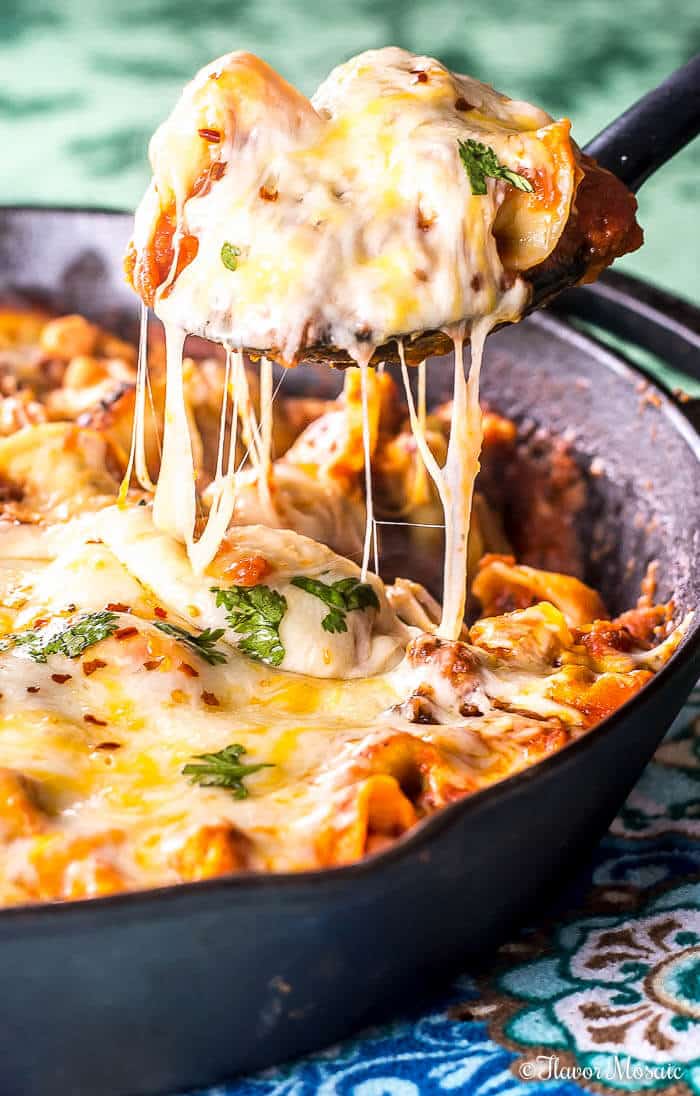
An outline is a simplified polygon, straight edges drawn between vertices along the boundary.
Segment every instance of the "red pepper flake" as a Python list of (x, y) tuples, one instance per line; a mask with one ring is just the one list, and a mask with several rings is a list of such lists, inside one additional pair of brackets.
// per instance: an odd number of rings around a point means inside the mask
[(477, 272), (472, 276), (470, 285), (473, 292), (477, 293), (482, 289), (483, 279), (480, 273)]
[(33, 627), (38, 628), (45, 626), (48, 622), (48, 618), (37, 618), (33, 623)]
[(204, 702), (207, 706), (218, 707), (220, 706), (220, 702), (216, 695), (208, 691), (203, 691), (201, 695)]
[(419, 206), (417, 211), (416, 220), (417, 227), (423, 232), (427, 232), (433, 225), (435, 220), (435, 216), (427, 216)]
[(106, 607), (109, 611), (121, 613), (130, 613), (132, 608), (122, 603), (116, 602), (108, 603)]
[(277, 201), (278, 197), (278, 193), (276, 189), (271, 189), (264, 185), (259, 188), (259, 194), (260, 198), (266, 201), (273, 202)]
[(424, 283), (428, 281), (428, 275), (423, 269), (417, 269), (414, 271), (414, 275), (417, 280)]
[(94, 725), (99, 726), (107, 726), (107, 721), (101, 720), (91, 714), (86, 714), (83, 718), (84, 722)]
[(196, 678), (199, 677), (199, 673), (194, 667), (184, 661), (179, 663), (179, 669), (185, 674), (190, 677)]
[(227, 168), (228, 162), (224, 161), (216, 161), (210, 165), (209, 176), (211, 181), (217, 181), (222, 178)]
[(167, 612), (161, 606), (156, 606), (154, 609), (154, 615), (160, 619), (167, 619)]
[(469, 111), (475, 109), (473, 105), (468, 102), (464, 97), (459, 97), (455, 103), (455, 109), (459, 111)]
[(220, 131), (210, 128), (203, 127), (198, 129), (198, 134), (205, 140), (211, 143), (217, 144), (220, 143), (221, 137)]
[(148, 660), (143, 663), (143, 667), (148, 671), (153, 671), (159, 668), (163, 661), (163, 657), (159, 657), (154, 659)]
[(138, 629), (133, 626), (128, 626), (117, 630), (114, 634), (116, 639), (122, 641), (131, 638), (136, 635), (138, 635)]
[(107, 666), (107, 663), (101, 659), (97, 658), (92, 660), (86, 660), (82, 662), (82, 671), (85, 676), (90, 676), (98, 670)]
[(429, 80), (428, 73), (423, 70), (411, 70), (411, 73), (414, 77), (413, 84), (420, 83), (426, 84)]
[(31, 686), (26, 689), (27, 693), (35, 694), (39, 692), (41, 687), (37, 686)]
[(104, 751), (115, 750), (121, 748), (121, 743), (109, 741), (104, 741), (106, 742), (101, 742), (95, 745), (94, 749)]
[(59, 684), (63, 684), (72, 678), (72, 675), (68, 673), (64, 674), (60, 673), (52, 673), (51, 677), (53, 681)]

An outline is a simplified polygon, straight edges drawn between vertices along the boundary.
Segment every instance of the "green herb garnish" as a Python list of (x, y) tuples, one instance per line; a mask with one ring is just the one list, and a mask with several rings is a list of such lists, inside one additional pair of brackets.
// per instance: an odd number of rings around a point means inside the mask
[(118, 615), (108, 610), (103, 610), (83, 615), (68, 626), (58, 631), (52, 630), (51, 626), (41, 629), (6, 635), (0, 638), (0, 652), (14, 646), (27, 648), (28, 655), (36, 662), (45, 663), (50, 654), (61, 654), (70, 658), (76, 658), (91, 646), (109, 637), (118, 629)]
[(189, 777), (191, 782), (207, 787), (220, 787), (229, 789), (236, 799), (248, 798), (249, 792), (243, 782), (244, 778), (262, 769), (273, 766), (269, 763), (241, 764), (239, 759), (247, 752), (241, 744), (233, 744), (217, 752), (196, 755), (192, 762), (185, 765), (181, 773)]
[(238, 266), (238, 260), (241, 254), (241, 249), (227, 241), (223, 243), (220, 254), (223, 265), (228, 269), (232, 271), (236, 270)]
[(216, 605), (225, 607), (228, 622), (232, 629), (243, 636), (238, 645), (239, 649), (253, 658), (273, 666), (279, 666), (284, 659), (285, 649), (279, 637), (279, 627), (287, 609), (287, 601), (283, 595), (265, 585), (257, 585), (252, 587), (236, 586), (226, 589), (214, 587), (210, 590), (216, 595)]
[(498, 179), (503, 179), (519, 190), (530, 193), (534, 193), (534, 188), (527, 178), (518, 174), (500, 163), (494, 149), (472, 139), (458, 142), (459, 155), (469, 179), (473, 195), (485, 195), (487, 191), (486, 178), (490, 177)]
[(198, 634), (192, 633), (177, 625), (156, 620), (155, 627), (164, 633), (182, 642), (201, 658), (211, 665), (224, 664), (227, 660), (227, 656), (214, 646), (224, 634), (224, 629), (206, 629)]
[(13, 647), (20, 646), (30, 646), (40, 643), (41, 639), (41, 633), (36, 630), (29, 630), (19, 633), (9, 633), (0, 637), (0, 652), (3, 652)]
[(296, 576), (291, 580), (292, 584), (324, 602), (331, 610), (322, 620), (322, 626), (328, 633), (347, 632), (346, 612), (371, 608), (379, 610), (380, 606), (376, 594), (371, 585), (361, 582), (355, 578), (345, 578), (330, 584), (304, 576)]

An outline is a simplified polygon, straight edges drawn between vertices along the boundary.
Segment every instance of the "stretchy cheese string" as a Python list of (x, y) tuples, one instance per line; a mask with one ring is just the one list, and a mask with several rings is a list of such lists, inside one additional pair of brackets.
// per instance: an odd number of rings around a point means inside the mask
[(226, 347), (225, 367), (220, 418), (215, 479), (218, 483), (223, 474), (223, 464), (227, 418), (228, 398), (228, 393), (231, 382), (231, 349)]
[(471, 485), (478, 469), (468, 460), (466, 431), (467, 399), (463, 357), (463, 337), (459, 335), (454, 337), (454, 360), (453, 397), (448, 448), (445, 462), (442, 469), (446, 496), (442, 615), (438, 634), (444, 638), (457, 639), (463, 623), (466, 592), (467, 549), (470, 511), (466, 507), (467, 495), (471, 496)]
[(422, 431), (425, 435), (427, 414), (427, 380), (426, 361), (422, 360), (417, 367), (418, 385), (418, 420)]
[(369, 564), (370, 551), (374, 534), (375, 569), (377, 567), (378, 557), (374, 516), (371, 456), (371, 435), (369, 417), (368, 380), (369, 361), (372, 351), (368, 355), (359, 361), (361, 394), (363, 451), (364, 462), (366, 518), (361, 573), (362, 582), (366, 580)]
[(427, 470), (437, 489), (442, 502), (445, 509), (445, 500), (442, 470), (430, 448), (420, 424), (410, 383), (405, 357), (403, 341), (398, 339), (397, 343), (408, 410), (410, 426), (419, 452)]
[(229, 347), (226, 351), (226, 361), (217, 453), (216, 477), (212, 487), (212, 501), (206, 525), (198, 541), (188, 544), (188, 553), (194, 572), (202, 574), (216, 554), (230, 524), (235, 505), (236, 495), (235, 462), (238, 420), (238, 391), (233, 389), (233, 404), (228, 456), (225, 472), (223, 465), (227, 419), (228, 389), (231, 384), (233, 352)]
[[(418, 419), (422, 435), (426, 435), (427, 413), (427, 368), (426, 361), (422, 360), (417, 367), (418, 387)], [(427, 503), (428, 499), (428, 478), (426, 466), (418, 453), (419, 458), (417, 465), (411, 492), (413, 504)]]
[(155, 487), (149, 476), (145, 453), (145, 423), (146, 391), (148, 372), (148, 308), (142, 302), (140, 310), (140, 325), (134, 410), (130, 451), (127, 467), (120, 489), (119, 498), (120, 505), (124, 503), (134, 470), (139, 483), (145, 490), (154, 491)]
[[(185, 386), (183, 390), (185, 398), (184, 402), (185, 412), (187, 419), (196, 483), (204, 464), (204, 445), (191, 402), (187, 397), (187, 391)], [(197, 366), (190, 360), (186, 374), (183, 367), (183, 382), (188, 380), (191, 375), (191, 370)], [(199, 498), (197, 502), (199, 507)]]
[(247, 449), (248, 455), (254, 468), (258, 470), (260, 466), (262, 454), (257, 420), (251, 399), (247, 373), (245, 369), (242, 351), (236, 351), (233, 360), (233, 384), (234, 392), (238, 394), (238, 406), (242, 440)]
[(260, 426), (259, 430), (260, 446), (260, 464), (257, 484), (260, 502), (270, 510), (272, 506), (271, 490), (272, 464), (272, 427), (273, 395), (272, 384), (273, 380), (272, 369), (272, 363), (267, 357), (263, 356), (260, 362)]
[(460, 331), (453, 335), (455, 350), (454, 385), (450, 438), (445, 465), (441, 468), (429, 447), (416, 410), (406, 364), (403, 343), (399, 341), (398, 346), (412, 432), (426, 468), (439, 493), (445, 518), (445, 544), (442, 617), (438, 633), (443, 638), (458, 639), (462, 628), (466, 597), (468, 536), (474, 483), (478, 471), (482, 436), (481, 415), (478, 399), (479, 377), (484, 342), (489, 326), (476, 324), (472, 334), (472, 363), (468, 384), (465, 380), (463, 362), (463, 335)]
[(166, 352), (166, 395), (162, 461), (154, 499), (153, 518), (155, 525), (190, 546), (193, 541), (196, 511), (195, 471), (187, 410), (185, 402), (182, 357), (185, 335), (182, 329), (165, 324)]
[[(162, 457), (162, 442), (160, 425), (154, 399), (150, 373), (150, 369), (146, 368), (146, 389), (148, 402), (158, 455), (159, 464)], [(145, 415), (144, 417), (144, 432), (145, 430)]]

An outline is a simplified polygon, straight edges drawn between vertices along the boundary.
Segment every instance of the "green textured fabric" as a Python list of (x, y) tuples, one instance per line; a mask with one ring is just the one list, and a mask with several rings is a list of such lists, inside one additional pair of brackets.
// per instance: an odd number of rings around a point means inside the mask
[[(229, 50), (245, 47), (261, 55), (309, 94), (332, 66), (363, 49), (392, 43), (438, 57), (449, 66), (484, 79), (514, 96), (533, 100), (556, 116), (571, 116), (578, 141), (584, 143), (613, 116), (700, 49), (700, 8), (697, 0), (494, 0), (482, 4), (472, 0), (267, 0), (0, 0), (0, 202), (133, 207), (148, 179), (146, 148), (149, 135), (173, 104), (182, 84), (204, 63)], [(640, 217), (648, 233), (644, 250), (620, 264), (696, 301), (700, 295), (700, 143), (694, 144), (642, 189)]]

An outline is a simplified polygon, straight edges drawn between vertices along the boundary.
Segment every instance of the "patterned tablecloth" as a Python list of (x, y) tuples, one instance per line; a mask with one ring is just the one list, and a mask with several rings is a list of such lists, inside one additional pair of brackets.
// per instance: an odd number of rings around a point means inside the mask
[[(574, 133), (584, 142), (623, 108), (700, 48), (699, 0), (488, 0), (272, 0), (1, 0), (0, 5), (0, 202), (133, 206), (147, 181), (146, 144), (149, 134), (172, 105), (181, 85), (201, 64), (232, 48), (252, 48), (309, 93), (333, 64), (362, 49), (392, 43), (429, 54), (574, 120)], [(673, 729), (558, 914), (504, 946), (485, 975), (459, 977), (427, 1015), (408, 1017), (289, 1066), (209, 1092), (208, 1096), (351, 1093), (355, 1096), (411, 1096), (415, 1093), (532, 1094), (535, 1081), (550, 1096), (572, 1096), (581, 1089), (610, 1092), (656, 1089), (682, 1093), (700, 1090), (700, 694)], [(621, 264), (693, 299), (698, 297), (697, 209), (700, 198), (700, 142), (695, 142), (642, 190), (640, 218), (648, 233), (645, 249)]]
[(609, 1094), (653, 1090), (675, 1096), (700, 1092), (700, 690), (672, 728), (593, 857), (547, 922), (519, 934), (499, 950), (488, 970), (476, 976), (460, 974), (427, 1014), (406, 1017), (289, 1065), (207, 1091), (206, 1096), (410, 1096), (426, 1093), (482, 1096), (580, 1096), (580, 1089)]

